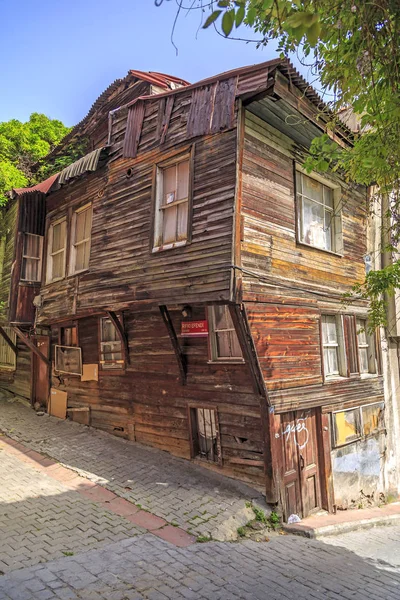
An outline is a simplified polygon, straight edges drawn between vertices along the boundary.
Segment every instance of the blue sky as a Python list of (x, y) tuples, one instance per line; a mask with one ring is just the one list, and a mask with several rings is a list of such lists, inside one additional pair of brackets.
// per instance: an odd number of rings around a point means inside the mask
[[(101, 92), (116, 79), (125, 76), (129, 69), (154, 70), (179, 76), (192, 82), (223, 71), (277, 57), (274, 46), (257, 50), (254, 44), (222, 39), (213, 29), (198, 31), (199, 13), (194, 11), (188, 16), (182, 15), (178, 22), (174, 39), (178, 49), (178, 56), (171, 43), (170, 36), (177, 5), (175, 0), (165, 0), (158, 9), (151, 0), (0, 0), (0, 20), (1, 24), (0, 51), (1, 60), (0, 79), (0, 122), (15, 118), (25, 121), (33, 111), (42, 112), (53, 118), (61, 119), (66, 125), (73, 125), (82, 119)], [(239, 32), (248, 38), (248, 31), (242, 27)]]

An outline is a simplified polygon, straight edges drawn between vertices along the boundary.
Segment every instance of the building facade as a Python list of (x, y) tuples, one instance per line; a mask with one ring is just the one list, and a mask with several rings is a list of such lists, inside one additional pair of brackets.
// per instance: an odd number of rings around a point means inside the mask
[[(287, 61), (277, 60), (225, 73), (193, 85), (158, 74), (136, 74), (130, 94), (112, 96), (113, 109), (105, 98), (84, 124), (84, 135), (93, 141), (89, 154), (33, 189), (14, 190), (4, 217), (8, 234), (4, 237), (1, 294), (5, 306), (0, 334), (0, 385), (47, 407), (50, 412), (144, 443), (251, 483), (265, 492), (267, 501), (279, 505), (286, 517), (293, 513), (305, 516), (316, 510), (380, 501), (387, 491), (382, 476), (386, 459), (383, 382), (379, 336), (370, 335), (366, 329), (367, 303), (360, 299), (345, 308), (342, 295), (364, 279), (367, 249), (367, 190), (344, 180), (338, 173), (306, 173), (303, 166), (312, 139), (324, 133), (329, 118), (319, 97)], [(343, 146), (351, 144), (351, 132), (344, 126), (335, 132), (334, 141)], [(152, 78), (165, 84), (155, 88)], [(77, 125), (75, 137), (83, 134)]]

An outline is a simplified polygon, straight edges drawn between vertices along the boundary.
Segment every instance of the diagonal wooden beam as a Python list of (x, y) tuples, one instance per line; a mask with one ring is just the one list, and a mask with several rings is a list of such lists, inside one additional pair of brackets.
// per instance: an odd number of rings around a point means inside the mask
[(14, 352), (16, 355), (18, 351), (18, 350), (16, 345), (14, 344), (5, 331), (3, 327), (0, 327), (0, 334), (6, 342)]
[(122, 325), (115, 312), (111, 311), (107, 311), (107, 313), (114, 326), (116, 329), (121, 342), (124, 348), (125, 359), (127, 364), (130, 364), (129, 347), (128, 340), (124, 329)]
[(250, 328), (245, 307), (244, 305), (236, 305), (229, 305), (230, 313), (238, 335), (246, 361), (249, 366), (252, 376), (253, 385), (255, 392), (266, 399), (268, 405), (271, 405), (268, 393), (263, 376), (257, 353)]
[(182, 351), (168, 310), (164, 304), (159, 307), (162, 317), (167, 328), (168, 333), (170, 337), (173, 348), (177, 359), (180, 375), (182, 385), (186, 385), (186, 379), (187, 371), (186, 358)]
[(50, 360), (44, 355), (32, 341), (29, 337), (24, 334), (18, 327), (14, 326), (13, 325), (13, 329), (17, 336), (32, 352), (50, 368), (51, 364)]

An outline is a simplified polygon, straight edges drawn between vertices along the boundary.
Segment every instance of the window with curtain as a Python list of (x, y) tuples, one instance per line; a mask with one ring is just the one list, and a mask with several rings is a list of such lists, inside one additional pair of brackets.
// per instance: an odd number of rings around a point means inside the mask
[(157, 167), (156, 190), (155, 230), (154, 249), (169, 248), (181, 245), (186, 242), (188, 238), (189, 216), (189, 180), (190, 162), (188, 157), (173, 164), (169, 164)]
[(325, 250), (336, 252), (339, 250), (336, 238), (336, 222), (335, 213), (334, 190), (315, 179), (297, 171), (296, 176), (297, 199), (298, 211), (298, 240), (309, 245)]
[(26, 233), (25, 232), (23, 242), (23, 249), (21, 273), (21, 280), (25, 281), (38, 282), (41, 280), (42, 254), (42, 244), (43, 240), (42, 236)]
[(78, 273), (89, 268), (90, 249), (91, 241), (92, 213), (92, 205), (87, 205), (80, 208), (74, 212), (72, 220), (72, 236), (71, 249), (70, 270), (71, 274)]
[(57, 222), (50, 224), (48, 236), (47, 270), (47, 282), (50, 282), (61, 279), (65, 277), (66, 251), (66, 220), (65, 218)]

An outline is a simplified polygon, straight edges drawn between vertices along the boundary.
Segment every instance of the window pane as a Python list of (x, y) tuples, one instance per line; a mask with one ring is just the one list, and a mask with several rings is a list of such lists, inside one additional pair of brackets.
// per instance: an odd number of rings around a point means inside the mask
[(163, 210), (163, 233), (162, 240), (163, 244), (167, 244), (176, 241), (176, 229), (177, 225), (176, 221), (177, 215), (177, 206), (172, 206)]
[(215, 330), (227, 329), (234, 326), (231, 321), (228, 307), (225, 305), (216, 305), (212, 307), (212, 309), (214, 314), (214, 318)]
[(33, 257), (40, 258), (40, 247), (41, 237), (36, 235), (29, 234), (25, 234), (24, 239), (24, 255), (29, 257)]
[(40, 275), (39, 271), (40, 261), (35, 259), (29, 258), (24, 258), (22, 262), (22, 268), (21, 279), (28, 281), (40, 281)]
[(229, 358), (233, 355), (231, 355), (230, 332), (226, 331), (227, 332), (216, 332), (217, 350), (217, 355), (220, 359), (225, 357)]
[(177, 164), (178, 174), (178, 180), (177, 199), (181, 199), (189, 197), (188, 196), (189, 178), (189, 161), (185, 161)]
[(52, 279), (61, 278), (64, 276), (64, 257), (65, 253), (63, 252), (59, 252), (59, 253), (53, 256), (52, 259)]
[(230, 334), (230, 340), (231, 356), (234, 357), (242, 357), (242, 352), (237, 335), (235, 331), (231, 331)]
[(303, 185), (302, 194), (306, 196), (311, 199), (316, 200), (322, 203), (323, 201), (323, 185), (319, 182), (309, 177), (302, 175), (302, 183)]
[(332, 250), (333, 244), (332, 245), (333, 228), (332, 226), (333, 214), (331, 211), (325, 210), (324, 213), (324, 236), (325, 244), (324, 248), (327, 250)]
[(366, 320), (357, 319), (357, 329), (358, 341), (359, 345), (367, 345)]
[(324, 361), (325, 375), (339, 374), (338, 351), (337, 347), (328, 347), (324, 349)]
[(363, 435), (368, 435), (373, 434), (382, 429), (383, 425), (383, 414), (384, 404), (382, 403), (361, 407), (362, 412), (363, 430)]
[(324, 207), (303, 197), (302, 202), (302, 240), (311, 245), (323, 248), (326, 246), (324, 226)]
[(76, 348), (69, 348), (58, 346), (56, 349), (56, 370), (68, 373), (75, 374), (81, 374), (81, 358), (80, 349)]
[(331, 208), (333, 208), (333, 191), (332, 189), (327, 187), (328, 186), (323, 186), (324, 197), (324, 201), (325, 205)]
[(177, 190), (176, 189), (176, 165), (172, 166), (174, 167), (170, 167), (163, 170), (163, 203), (164, 205), (168, 204), (172, 202), (176, 199)]
[(90, 242), (86, 241), (81, 243), (75, 247), (75, 272), (80, 271), (88, 268), (89, 264)]
[(57, 224), (53, 226), (53, 234), (52, 253), (56, 252), (64, 248), (65, 244), (65, 225), (66, 227), (65, 221)]
[(187, 239), (188, 219), (188, 203), (186, 202), (178, 205), (177, 208), (178, 219), (177, 224), (177, 240), (183, 240)]
[(89, 239), (91, 235), (92, 217), (92, 207), (89, 207), (84, 211), (86, 216), (85, 219), (84, 233), (84, 237), (85, 239)]
[(337, 328), (336, 317), (331, 315), (326, 315), (322, 317), (322, 321), (323, 343), (326, 344), (333, 343), (337, 343)]
[(102, 319), (102, 342), (119, 342), (118, 334), (116, 329), (110, 319)]
[(75, 232), (75, 243), (77, 243), (85, 239), (85, 224), (87, 211), (81, 211), (83, 212), (76, 213)]
[(366, 348), (360, 348), (359, 352), (360, 358), (360, 372), (363, 373), (368, 373), (369, 371), (368, 356), (368, 349)]
[(360, 417), (359, 408), (352, 410), (339, 412), (333, 415), (334, 419), (336, 445), (342, 445), (359, 438), (361, 434), (360, 423)]

